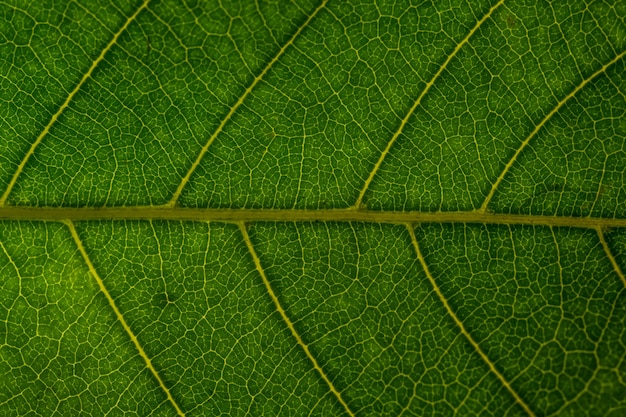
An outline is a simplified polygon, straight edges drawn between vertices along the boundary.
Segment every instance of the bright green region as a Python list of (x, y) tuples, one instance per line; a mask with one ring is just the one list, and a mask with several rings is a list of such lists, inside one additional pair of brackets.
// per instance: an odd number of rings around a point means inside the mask
[(399, 226), (329, 223), (263, 224), (254, 226), (251, 232), (264, 268), (288, 315), (332, 381), (358, 415), (417, 415), (448, 416), (453, 414), (482, 416), (523, 415), (510, 396), (461, 334), (446, 312), (416, 259), (406, 228)]
[(342, 410), (293, 338), (277, 313), (236, 227), (217, 224), (162, 222), (101, 222), (79, 225), (79, 234), (83, 237), (90, 256), (130, 327), (135, 330), (140, 343), (187, 416), (228, 415), (337, 415)]
[(538, 415), (604, 416), (623, 409), (626, 387), (623, 379), (626, 356), (626, 289), (607, 258), (595, 231), (561, 228), (502, 226), (427, 225), (416, 230), (431, 271), (453, 309), (487, 355)]
[(320, 13), (275, 66), (212, 146), (182, 197), (181, 204), (193, 206), (228, 207), (313, 208), (346, 207), (354, 203), (368, 174), (410, 107), (440, 65), (489, 7), (478, 2), (436, 6), (429, 5), (413, 6), (406, 4), (366, 4), (354, 5), (349, 2), (330, 2)]
[(0, 226), (0, 373), (0, 414), (7, 416), (71, 416), (120, 415), (127, 413), (138, 415), (171, 415), (172, 408), (112, 311), (73, 243), (66, 226), (59, 224), (2, 222)]

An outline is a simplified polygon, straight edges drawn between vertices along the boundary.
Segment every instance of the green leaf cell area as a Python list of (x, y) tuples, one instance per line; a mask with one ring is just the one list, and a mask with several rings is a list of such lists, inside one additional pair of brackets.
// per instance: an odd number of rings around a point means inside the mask
[(415, 0), (185, 1), (8, 0), (0, 2), (0, 415), (7, 416), (238, 416), (624, 416), (626, 406), (626, 3), (617, 0), (561, 2), (510, 0), (432, 2)]

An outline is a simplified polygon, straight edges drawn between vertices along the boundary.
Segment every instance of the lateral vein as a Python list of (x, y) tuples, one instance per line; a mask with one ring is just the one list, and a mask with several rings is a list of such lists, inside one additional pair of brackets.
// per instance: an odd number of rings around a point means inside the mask
[(121, 35), (143, 10), (147, 7), (150, 0), (145, 0), (141, 5), (127, 20), (93, 62), (91, 66), (83, 76), (79, 82), (69, 94), (66, 99), (56, 112), (52, 116), (48, 123), (33, 143), (15, 171), (6, 189), (0, 198), (0, 207), (4, 206), (20, 175), (23, 171), (28, 161), (32, 156), (38, 146), (46, 136), (61, 115), (69, 105), (72, 100), (81, 88), (90, 77), (95, 69), (104, 58), (108, 51), (117, 43), (118, 39)]
[(610, 67), (626, 55), (626, 50), (625, 50), (584, 80), (560, 101), (557, 104), (534, 128), (518, 148), (513, 156), (507, 163), (502, 171), (496, 180), (492, 185), (491, 189), (478, 211), (484, 211), (486, 210), (498, 187), (521, 153), (530, 142), (532, 139), (551, 118), (572, 98), (590, 82), (598, 76), (604, 73)]
[(498, 370), (495, 365), (483, 351), (471, 335), (465, 328), (462, 322), (457, 316), (450, 306), (431, 273), (419, 247), (413, 228), (413, 224), (406, 224), (415, 251), (419, 261), (432, 287), (445, 308), (447, 312), (461, 332), (479, 355), (484, 362), (489, 368), (491, 372), (495, 375), (514, 398), (515, 400), (529, 416), (534, 417), (535, 414)]
[(166, 207), (174, 207), (180, 196), (184, 188), (189, 181), (192, 175), (199, 165), (202, 159), (219, 134), (220, 134), (227, 123), (260, 81), (268, 72), (300, 34), (309, 24), (319, 12), (320, 10), (324, 8), (328, 0), (324, 0), (313, 12), (304, 23), (282, 47), (279, 51), (260, 73), (259, 73), (222, 120), (217, 128), (209, 138), (206, 144), (204, 145), (196, 159), (181, 181), (169, 202), (164, 205)]
[(408, 121), (432, 86), (458, 52), (469, 40), (478, 29), (492, 14), (496, 9), (504, 3), (504, 0), (500, 0), (493, 6), (489, 10), (475, 25), (462, 41), (458, 43), (452, 52), (429, 81), (403, 119), (373, 168), (363, 186), (356, 201), (352, 207), (356, 209), (360, 208), (362, 203), (363, 198), (381, 165), (386, 156), (397, 139), (401, 134)]
[(175, 400), (157, 371), (152, 364), (150, 359), (142, 347), (138, 339), (127, 323), (111, 295), (108, 291), (103, 281), (96, 270), (83, 245), (79, 237), (72, 221), (64, 221), (69, 229), (73, 239), (88, 268), (90, 273), (96, 281), (100, 290), (104, 295), (119, 321), (135, 346), (139, 354), (145, 362), (147, 367), (156, 379), (159, 385), (166, 395), (169, 401), (173, 406), (179, 416), (184, 417), (185, 415)]
[(248, 234), (245, 222), (239, 222), (238, 225), (247, 247), (253, 259), (256, 268), (265, 286), (267, 291), (282, 319), (290, 331), (297, 343), (303, 350), (306, 355), (313, 365), (316, 370), (348, 414), (353, 417), (354, 413), (350, 409), (347, 403), (345, 402), (340, 393), (326, 374), (310, 351), (306, 343), (304, 342), (286, 313), (271, 286)]
[(626, 277), (624, 273), (617, 262), (604, 236), (604, 231), (600, 226), (595, 228), (604, 251), (612, 266), (615, 272), (618, 276), (626, 288)]

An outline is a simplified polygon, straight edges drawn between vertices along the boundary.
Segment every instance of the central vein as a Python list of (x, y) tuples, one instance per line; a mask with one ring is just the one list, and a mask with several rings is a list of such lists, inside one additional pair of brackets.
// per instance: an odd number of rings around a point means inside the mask
[(492, 213), (479, 211), (460, 211), (438, 212), (358, 210), (352, 208), (342, 209), (239, 209), (215, 208), (193, 208), (144, 206), (126, 207), (39, 207), (5, 206), (0, 208), (0, 220), (63, 221), (108, 220), (164, 220), (185, 221), (250, 222), (262, 221), (273, 222), (313, 221), (336, 222), (363, 222), (400, 224), (437, 223), (455, 223), (512, 224), (599, 229), (618, 227), (626, 227), (626, 218), (604, 218)]

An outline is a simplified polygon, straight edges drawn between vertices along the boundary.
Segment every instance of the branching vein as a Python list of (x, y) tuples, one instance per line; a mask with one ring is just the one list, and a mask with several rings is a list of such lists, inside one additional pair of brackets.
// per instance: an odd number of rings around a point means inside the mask
[(45, 127), (31, 146), (14, 173), (6, 189), (0, 198), (0, 207), (4, 206), (21, 173), (38, 146), (50, 131), (52, 127), (61, 115), (69, 105), (72, 100), (81, 88), (90, 77), (95, 69), (104, 58), (105, 56), (117, 42), (120, 36), (145, 8), (146, 9), (150, 0), (145, 0), (140, 6), (127, 20), (101, 52), (99, 56), (95, 59), (90, 67), (59, 108), (53, 115)]
[(74, 226), (73, 222), (67, 220), (65, 223), (69, 229), (73, 239), (89, 270), (96, 281), (100, 290), (106, 298), (119, 321), (135, 346), (139, 354), (145, 362), (147, 367), (156, 379), (159, 385), (166, 395), (169, 401), (175, 409), (178, 415), (184, 417), (185, 415), (175, 400), (146, 353), (142, 347), (138, 339), (127, 323), (111, 295), (108, 291), (90, 259)]
[(259, 73), (222, 120), (218, 127), (210, 137), (185, 175), (170, 200), (165, 206), (170, 207), (175, 206), (184, 188), (189, 181), (192, 175), (199, 165), (202, 159), (219, 134), (220, 134), (227, 123), (260, 81), (267, 74), (271, 68), (294, 42), (300, 34), (309, 24), (319, 12), (320, 10), (324, 8), (328, 0), (324, 0), (318, 7), (298, 29), (293, 35), (261, 72)]
[(514, 398), (516, 402), (520, 405), (529, 416), (534, 417), (534, 413), (498, 370), (471, 335), (465, 328), (462, 322), (451, 308), (447, 300), (441, 291), (430, 271), (421, 252), (412, 224), (406, 224), (415, 251), (421, 265), (429, 281), (438, 297), (444, 306), (447, 312), (465, 337), (489, 368)]
[(484, 22), (489, 19), (493, 12), (504, 3), (504, 0), (500, 0), (481, 18), (466, 36), (454, 49), (427, 84), (419, 96), (401, 122), (399, 126), (379, 158), (364, 184), (355, 203), (354, 202), (353, 208), (357, 209), (361, 207), (362, 201), (372, 181), (383, 162), (386, 156), (397, 139), (401, 134), (408, 121), (420, 104), (423, 98), (427, 93), (438, 78), (443, 72), (450, 62)]
[(307, 345), (302, 339), (281, 305), (279, 300), (272, 288), (258, 257), (249, 236), (244, 222), (240, 222), (238, 225), (248, 249), (252, 257), (257, 270), (262, 279), (267, 291), (282, 319), (285, 323), (298, 344), (303, 350), (308, 358), (336, 398), (350, 416), (354, 416), (354, 414), (342, 397), (340, 393), (326, 374), (310, 351)]
[(389, 224), (424, 223), (468, 223), (570, 227), (590, 229), (603, 228), (626, 228), (626, 218), (603, 218), (509, 214), (473, 211), (428, 212), (410, 211), (386, 211), (342, 209), (318, 209), (314, 210), (282, 209), (236, 209), (161, 207), (149, 206), (109, 207), (43, 207), (7, 206), (0, 208), (0, 220), (61, 221), (105, 220), (164, 220), (187, 221), (216, 221), (233, 223), (262, 221), (275, 222), (316, 221), (385, 223)]

